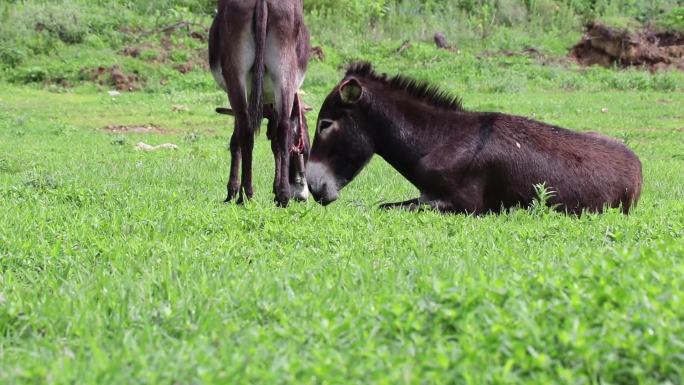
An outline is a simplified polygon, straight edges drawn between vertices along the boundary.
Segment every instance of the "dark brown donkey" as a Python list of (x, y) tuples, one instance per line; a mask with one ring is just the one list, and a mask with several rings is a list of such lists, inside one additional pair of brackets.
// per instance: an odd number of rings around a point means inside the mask
[[(218, 84), (227, 92), (232, 109), (217, 109), (217, 112), (235, 115), (235, 127), (231, 140), (231, 168), (226, 202), (238, 197), (238, 203), (253, 196), (252, 175), (252, 157), (255, 135), (258, 131), (264, 115), (269, 121), (267, 134), (270, 140), (275, 160), (275, 175), (273, 188), (278, 204), (286, 205), (291, 197), (304, 201), (309, 195), (304, 173), (304, 164), (308, 156), (309, 144), (303, 112), (303, 107), (297, 92), (303, 81), (309, 57), (309, 33), (303, 22), (302, 0), (221, 0), (210, 32), (209, 45), (209, 59), (212, 72)], [(242, 160), (242, 179), (237, 180)]]
[(307, 171), (310, 190), (315, 199), (325, 205), (337, 199), (339, 190), (351, 181), (376, 152), (420, 190), (421, 196), (412, 200), (382, 206), (415, 209), (425, 205), (441, 211), (480, 214), (517, 206), (529, 207), (536, 196), (535, 185), (544, 183), (553, 194), (548, 203), (559, 210), (578, 214), (583, 211), (600, 212), (606, 207), (621, 207), (626, 214), (638, 200), (642, 184), (641, 164), (636, 155), (621, 143), (596, 133), (578, 133), (525, 118), (497, 113), (467, 112), (462, 107), (460, 101), (426, 84), (402, 77), (389, 78), (376, 74), (369, 63), (358, 63), (350, 67), (345, 77), (324, 102), (321, 110)]

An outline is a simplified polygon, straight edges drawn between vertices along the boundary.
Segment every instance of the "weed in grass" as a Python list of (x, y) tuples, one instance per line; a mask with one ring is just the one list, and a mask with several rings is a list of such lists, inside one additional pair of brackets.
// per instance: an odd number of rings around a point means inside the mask
[(544, 216), (548, 215), (554, 211), (558, 206), (549, 204), (550, 199), (552, 199), (557, 193), (552, 189), (547, 187), (545, 183), (544, 183), (534, 185), (536, 196), (537, 197), (533, 200), (529, 210), (533, 216)]
[(194, 143), (200, 140), (201, 139), (201, 135), (199, 131), (197, 130), (192, 130), (184, 135), (183, 140), (187, 143)]
[(111, 142), (114, 145), (120, 146), (124, 146), (128, 144), (129, 142), (125, 135), (117, 135), (112, 137)]
[(58, 188), (61, 184), (57, 176), (53, 174), (41, 172), (34, 170), (25, 174), (23, 182), (24, 186), (38, 190), (53, 190)]
[(20, 168), (17, 162), (13, 159), (1, 156), (0, 157), (0, 173), (5, 173), (12, 174), (17, 173), (20, 169)]

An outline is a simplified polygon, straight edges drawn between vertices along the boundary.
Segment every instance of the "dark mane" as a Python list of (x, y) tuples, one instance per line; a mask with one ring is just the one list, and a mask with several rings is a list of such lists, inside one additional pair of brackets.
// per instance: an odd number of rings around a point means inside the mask
[(406, 92), (412, 96), (433, 106), (451, 110), (464, 111), (461, 99), (429, 83), (398, 75), (391, 78), (384, 74), (380, 75), (375, 72), (371, 63), (362, 61), (350, 64), (347, 68), (346, 77), (352, 76), (381, 82), (394, 89)]

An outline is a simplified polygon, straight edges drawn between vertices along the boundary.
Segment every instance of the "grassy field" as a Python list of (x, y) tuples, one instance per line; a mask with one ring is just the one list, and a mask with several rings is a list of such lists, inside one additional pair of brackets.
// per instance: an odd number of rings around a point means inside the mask
[[(305, 86), (307, 102), (316, 108), (342, 75), (341, 66), (351, 59), (370, 58), (381, 71), (406, 73), (462, 95), (466, 108), (520, 114), (577, 130), (596, 130), (626, 142), (643, 159), (645, 182), (641, 202), (629, 217), (612, 210), (604, 215), (564, 216), (542, 207), (479, 217), (377, 210), (377, 203), (415, 197), (416, 190), (378, 158), (327, 208), (308, 201), (279, 209), (272, 204), (273, 161), (268, 142), (261, 136), (256, 143), (255, 199), (244, 206), (224, 205), (231, 121), (212, 112), (226, 100), (200, 67), (181, 77), (162, 64), (116, 56), (117, 49), (70, 46), (50, 67), (35, 60), (5, 71), (0, 82), (0, 384), (684, 384), (684, 74), (578, 68), (562, 58), (571, 39), (549, 35), (535, 39), (523, 37), (490, 52), (488, 46), (465, 47), (459, 54), (438, 50), (422, 39), (400, 54), (396, 52), (403, 40), (334, 41), (331, 36), (318, 38), (326, 52), (326, 60), (313, 63)], [(145, 90), (109, 97), (108, 89), (78, 78), (80, 48), (87, 65), (121, 63), (150, 76)], [(518, 49), (531, 40), (539, 43), (546, 58), (539, 60), (520, 55), (505, 56), (497, 49)], [(161, 128), (155, 133), (107, 133), (104, 126), (151, 124)], [(179, 150), (148, 153), (134, 150), (139, 141), (151, 144), (176, 143)], [(13, 76), (37, 70), (48, 78), (26, 85)], [(61, 71), (69, 85), (50, 76)]]

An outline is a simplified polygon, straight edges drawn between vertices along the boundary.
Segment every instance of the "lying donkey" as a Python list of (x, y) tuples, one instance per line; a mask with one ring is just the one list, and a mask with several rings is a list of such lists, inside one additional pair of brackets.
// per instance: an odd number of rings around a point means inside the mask
[[(220, 0), (217, 14), (211, 27), (209, 39), (209, 61), (215, 80), (227, 92), (232, 109), (218, 109), (217, 112), (235, 115), (235, 128), (231, 141), (231, 168), (226, 202), (239, 196), (238, 203), (253, 196), (252, 169), (254, 138), (264, 116), (269, 119), (268, 134), (275, 160), (275, 175), (273, 188), (278, 204), (286, 205), (291, 197), (301, 200), (308, 199), (307, 185), (304, 176), (304, 164), (308, 154), (309, 146), (302, 106), (297, 91), (303, 82), (310, 51), (309, 33), (303, 21), (303, 0)], [(242, 161), (242, 179), (237, 180)]]
[(354, 178), (376, 152), (420, 190), (421, 197), (404, 202), (383, 205), (384, 208), (399, 207), (414, 209), (426, 205), (440, 211), (480, 214), (517, 206), (529, 206), (536, 197), (535, 184), (544, 183), (554, 193), (547, 203), (561, 211), (579, 214), (583, 211), (600, 212), (606, 207), (621, 207), (625, 214), (638, 201), (642, 185), (641, 163), (635, 154), (621, 143), (596, 133), (578, 133), (525, 118), (497, 113), (471, 112), (464, 110), (459, 100), (426, 84), (402, 77), (389, 78), (375, 73), (369, 63), (357, 63), (350, 67), (345, 77), (327, 98), (322, 107), (307, 169), (309, 188), (315, 199), (325, 205), (337, 199), (339, 191)]

